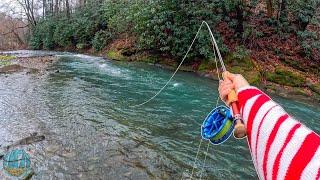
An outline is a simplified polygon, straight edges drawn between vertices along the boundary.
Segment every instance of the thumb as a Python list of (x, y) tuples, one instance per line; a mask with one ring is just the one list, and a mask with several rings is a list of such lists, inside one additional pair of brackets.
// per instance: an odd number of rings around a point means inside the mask
[(223, 76), (224, 80), (229, 80), (233, 82), (236, 76), (236, 75), (229, 72), (230, 71), (225, 71), (224, 73), (223, 71)]

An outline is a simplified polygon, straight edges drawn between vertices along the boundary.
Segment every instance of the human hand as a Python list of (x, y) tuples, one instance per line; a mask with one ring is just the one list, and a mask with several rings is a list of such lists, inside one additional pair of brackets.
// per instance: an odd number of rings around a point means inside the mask
[(233, 74), (228, 72), (224, 72), (223, 74), (224, 80), (221, 80), (219, 84), (219, 94), (222, 101), (227, 102), (227, 97), (229, 93), (233, 90), (239, 91), (238, 90), (243, 87), (249, 86), (249, 84), (243, 76), (239, 74)]

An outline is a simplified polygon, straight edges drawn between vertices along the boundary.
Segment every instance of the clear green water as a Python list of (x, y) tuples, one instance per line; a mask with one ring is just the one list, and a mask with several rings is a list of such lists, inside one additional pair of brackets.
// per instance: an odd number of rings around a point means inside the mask
[[(203, 120), (216, 104), (218, 82), (199, 77), (191, 73), (179, 72), (167, 89), (153, 101), (141, 107), (135, 108), (129, 107), (140, 103), (150, 97), (163, 86), (173, 72), (155, 66), (136, 63), (115, 62), (89, 56), (69, 54), (59, 55), (60, 60), (50, 67), (49, 75), (40, 78), (36, 75), (16, 74), (6, 76), (0, 74), (1, 116), (0, 127), (3, 127), (2, 134), (8, 133), (5, 129), (15, 128), (26, 129), (30, 131), (40, 131), (46, 135), (46, 141), (31, 147), (34, 151), (32, 156), (36, 174), (34, 179), (42, 179), (47, 177), (63, 179), (186, 179), (190, 174), (200, 140), (200, 126)], [(209, 145), (206, 163), (203, 163), (208, 142), (203, 142), (193, 177), (200, 178), (203, 166), (202, 179), (257, 179), (257, 178), (245, 140), (236, 140), (232, 137), (225, 143), (218, 146)], [(317, 132), (320, 133), (320, 106), (312, 105), (278, 97), (274, 97), (287, 111)], [(17, 136), (24, 134), (20, 131), (12, 133)]]

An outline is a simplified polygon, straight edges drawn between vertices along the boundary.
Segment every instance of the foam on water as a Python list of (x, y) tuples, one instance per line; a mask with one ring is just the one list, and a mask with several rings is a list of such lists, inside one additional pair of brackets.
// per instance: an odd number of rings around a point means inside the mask
[(115, 66), (110, 63), (98, 63), (95, 65), (97, 65), (101, 72), (105, 73), (106, 75), (114, 77), (123, 78), (129, 80), (131, 78), (129, 74), (129, 70), (123, 69), (121, 69)]
[(72, 56), (77, 57), (84, 59), (103, 59), (100, 57), (93, 56), (81, 54), (76, 54)]
[(106, 66), (106, 64), (100, 64), (99, 67), (101, 68), (105, 68)]
[[(201, 136), (200, 131), (201, 123), (214, 106), (218, 97), (218, 82), (196, 76), (189, 73), (178, 72), (172, 83), (154, 100), (138, 108), (131, 108), (130, 105), (134, 105), (142, 102), (157, 92), (170, 77), (171, 71), (143, 64), (107, 61), (102, 58), (83, 55), (68, 55), (60, 56), (61, 60), (54, 63), (49, 75), (41, 78), (34, 78), (36, 74), (20, 74), (0, 75), (0, 135), (4, 136), (6, 140), (0, 139), (0, 143), (10, 143), (11, 137), (24, 137), (29, 134), (36, 131), (46, 135), (46, 141), (31, 146), (29, 147), (37, 150), (33, 155), (37, 158), (32, 159), (35, 172), (34, 179), (73, 179), (75, 175), (83, 179), (181, 179), (181, 176), (186, 177), (190, 174)], [(200, 151), (194, 178), (198, 179), (203, 165), (203, 179), (257, 179), (246, 141), (232, 138), (220, 146), (209, 147), (206, 163), (202, 165), (208, 141), (203, 142)], [(309, 127), (320, 132), (319, 115), (319, 106), (307, 106), (289, 99), (278, 98), (275, 102), (281, 102), (291, 115), (296, 112), (297, 117)]]
[(180, 83), (174, 83), (173, 86), (176, 87), (180, 86), (182, 84)]

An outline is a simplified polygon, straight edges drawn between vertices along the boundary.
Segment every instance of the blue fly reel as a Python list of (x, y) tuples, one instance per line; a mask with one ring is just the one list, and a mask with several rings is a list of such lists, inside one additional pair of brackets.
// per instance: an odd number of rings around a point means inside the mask
[(208, 115), (204, 121), (201, 128), (201, 134), (204, 139), (210, 140), (211, 143), (216, 145), (224, 142), (229, 138), (232, 133), (234, 129), (234, 122), (231, 114), (230, 109), (224, 106), (219, 106), (212, 110)]

